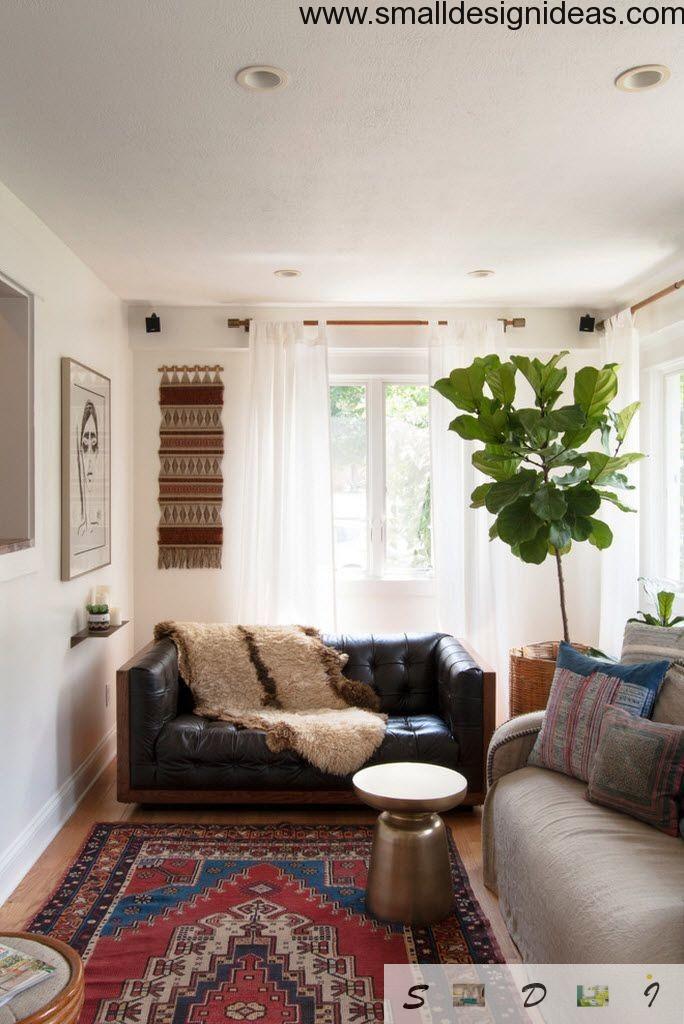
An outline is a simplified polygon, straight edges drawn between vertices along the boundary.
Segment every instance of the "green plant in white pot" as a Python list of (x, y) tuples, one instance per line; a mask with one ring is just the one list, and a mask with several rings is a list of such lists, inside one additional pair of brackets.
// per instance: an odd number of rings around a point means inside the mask
[(88, 630), (95, 633), (100, 632), (106, 632), (110, 626), (110, 617), (109, 606), (106, 604), (95, 604), (91, 603), (86, 605), (88, 616)]
[[(482, 443), (472, 455), (472, 464), (488, 479), (472, 491), (471, 508), (485, 508), (495, 517), (489, 537), (501, 539), (523, 562), (541, 564), (549, 556), (556, 562), (564, 640), (571, 642), (562, 563), (574, 544), (587, 541), (599, 549), (607, 548), (614, 538), (608, 524), (597, 516), (603, 503), (608, 502), (625, 512), (633, 512), (618, 494), (633, 489), (624, 470), (643, 455), (620, 452), (639, 403), (633, 403), (618, 412), (610, 406), (619, 391), (615, 363), (601, 367), (585, 366), (574, 375), (572, 403), (559, 404), (568, 370), (559, 364), (568, 353), (564, 350), (545, 362), (517, 354), (502, 362), (497, 355), (485, 356), (437, 381), (433, 387), (461, 411), (448, 427), (464, 439)], [(534, 395), (534, 406), (522, 406), (516, 400), (519, 374), (528, 382)]]

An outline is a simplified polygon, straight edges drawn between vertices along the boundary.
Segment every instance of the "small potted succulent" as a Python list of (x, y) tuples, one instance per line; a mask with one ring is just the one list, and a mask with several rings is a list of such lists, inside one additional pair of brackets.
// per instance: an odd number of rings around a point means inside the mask
[(88, 616), (88, 628), (89, 632), (94, 633), (106, 632), (110, 627), (110, 619), (109, 606), (106, 604), (93, 604), (91, 603), (86, 605)]

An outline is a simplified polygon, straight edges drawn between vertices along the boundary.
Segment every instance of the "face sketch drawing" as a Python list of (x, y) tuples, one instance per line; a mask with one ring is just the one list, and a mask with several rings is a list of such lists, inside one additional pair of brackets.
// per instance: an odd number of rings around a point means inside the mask
[(96, 528), (102, 525), (102, 513), (100, 487), (102, 470), (97, 411), (92, 401), (88, 400), (84, 405), (76, 440), (80, 495), (80, 520), (78, 532), (81, 536), (90, 533)]

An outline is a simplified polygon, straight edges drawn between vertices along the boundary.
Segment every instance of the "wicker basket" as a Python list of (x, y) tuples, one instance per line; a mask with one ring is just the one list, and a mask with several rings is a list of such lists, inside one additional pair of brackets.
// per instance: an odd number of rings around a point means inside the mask
[[(534, 643), (510, 649), (510, 685), (509, 708), (510, 718), (533, 711), (543, 710), (547, 706), (559, 645), (558, 641)], [(584, 644), (573, 643), (573, 647), (581, 652), (586, 652), (590, 649)]]

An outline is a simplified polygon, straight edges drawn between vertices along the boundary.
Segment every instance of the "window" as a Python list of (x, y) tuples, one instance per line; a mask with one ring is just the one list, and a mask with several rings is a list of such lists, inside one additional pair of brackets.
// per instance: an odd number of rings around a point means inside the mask
[(667, 577), (684, 581), (684, 369), (665, 374), (665, 428), (664, 433), (665, 453), (665, 573)]
[(428, 386), (414, 381), (361, 379), (334, 384), (330, 389), (335, 546), (336, 569), (345, 575), (400, 579), (431, 575), (431, 509)]

